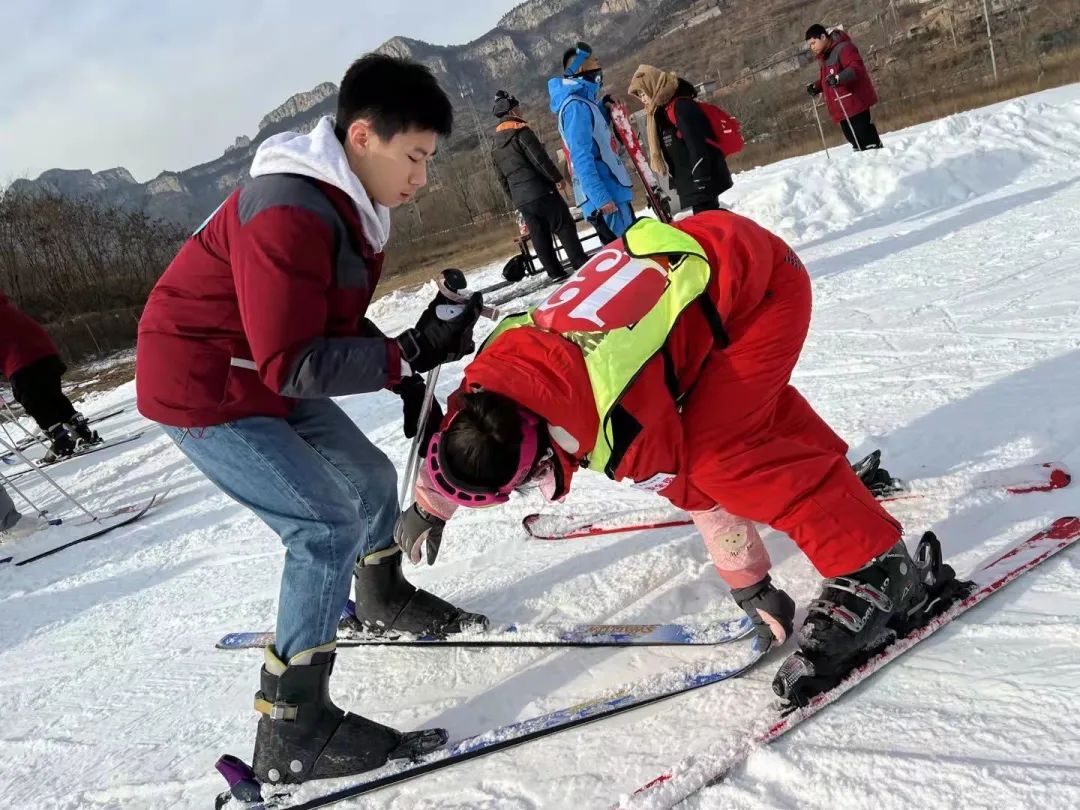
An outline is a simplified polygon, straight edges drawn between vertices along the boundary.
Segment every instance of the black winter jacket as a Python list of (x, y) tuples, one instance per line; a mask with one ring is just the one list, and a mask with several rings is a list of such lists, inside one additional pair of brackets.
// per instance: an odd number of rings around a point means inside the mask
[(500, 181), (516, 208), (557, 191), (556, 184), (564, 179), (534, 133), (521, 118), (506, 117), (497, 127), (494, 140), (493, 157)]
[(723, 153), (705, 141), (714, 137), (709, 121), (693, 99), (696, 94), (694, 87), (683, 79), (679, 79), (679, 85), (673, 100), (677, 126), (671, 123), (665, 106), (656, 110), (656, 118), (665, 160), (681, 203), (685, 207), (714, 202), (718, 196), (734, 185)]

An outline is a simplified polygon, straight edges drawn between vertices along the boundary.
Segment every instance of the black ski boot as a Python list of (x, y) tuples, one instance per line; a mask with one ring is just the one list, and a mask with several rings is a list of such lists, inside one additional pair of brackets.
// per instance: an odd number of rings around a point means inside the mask
[(255, 696), (255, 709), (261, 713), (254, 750), (253, 769), (260, 781), (272, 784), (291, 784), (316, 779), (350, 775), (378, 768), (391, 759), (417, 758), (444, 746), (448, 737), (442, 728), (403, 733), (342, 710), (333, 703), (328, 692), (328, 684), (335, 657), (335, 644), (332, 642), (294, 657), (285, 665), (271, 648), (267, 648), (261, 675), (261, 689)]
[(442, 637), (467, 630), (484, 630), (489, 622), (485, 616), (465, 611), (410, 583), (403, 576), (401, 550), (395, 546), (382, 552), (376, 552), (359, 559), (354, 570), (355, 580), (355, 606), (356, 630), (377, 635), (404, 634)]
[(70, 433), (74, 436), (77, 446), (94, 445), (102, 442), (101, 438), (97, 432), (91, 429), (88, 420), (80, 413), (77, 411), (67, 424)]
[(963, 590), (951, 566), (942, 563), (940, 543), (931, 531), (923, 535), (913, 559), (902, 541), (852, 574), (826, 580), (818, 599), (810, 604), (807, 617), (796, 635), (800, 649), (784, 662), (773, 681), (774, 691), (792, 708), (805, 705), (816, 695), (834, 687), (851, 671), (894, 642), (924, 624), (951, 604)]
[(65, 423), (56, 423), (45, 432), (50, 441), (50, 446), (43, 459), (47, 463), (52, 463), (64, 458), (70, 457), (77, 451), (77, 442)]
[(876, 499), (889, 498), (907, 491), (907, 484), (901, 479), (892, 477), (887, 470), (880, 466), (881, 449), (874, 451), (852, 465), (852, 469), (871, 493)]

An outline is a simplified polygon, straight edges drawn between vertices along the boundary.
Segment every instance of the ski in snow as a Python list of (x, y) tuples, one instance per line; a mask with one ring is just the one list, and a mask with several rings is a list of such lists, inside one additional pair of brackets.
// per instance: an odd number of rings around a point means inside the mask
[[(98, 538), (116, 529), (133, 523), (141, 518), (156, 504), (162, 501), (168, 492), (163, 492), (154, 495), (147, 500), (118, 508), (85, 525), (88, 531), (62, 544), (15, 562), (14, 566), (23, 566), (37, 561), (84, 542)], [(0, 565), (13, 562), (14, 557), (8, 556), (0, 560)], [(44, 534), (39, 531), (30, 537), (39, 538)], [(75, 524), (63, 523), (64, 527)]]
[(84, 446), (71, 455), (58, 458), (54, 461), (46, 461), (42, 459), (33, 460), (34, 466), (24, 468), (6, 477), (10, 479), (16, 479), (32, 472), (34, 468), (53, 467), (71, 461), (85, 457), (94, 453), (112, 448), (135, 440), (144, 435), (145, 431), (141, 430), (134, 433), (119, 437), (113, 438), (94, 444)]
[(248, 765), (229, 754), (218, 759), (217, 768), (230, 784), (230, 791), (218, 795), (217, 810), (285, 810), (312, 810), (416, 778), (456, 764), (654, 703), (744, 674), (760, 660), (768, 648), (755, 635), (749, 651), (740, 663), (725, 668), (703, 671), (699, 668), (671, 671), (579, 704), (523, 721), (516, 722), (456, 742), (414, 763), (391, 765), (357, 777), (309, 783), (293, 791), (272, 795), (279, 787), (265, 785), (268, 796), (262, 796), (263, 788)]
[[(19, 441), (15, 445), (16, 450), (24, 450), (34, 445), (34, 444), (48, 441), (46, 435), (40, 432), (36, 432), (33, 436), (27, 437)], [(124, 406), (113, 410), (87, 417), (88, 424), (95, 424), (118, 415), (125, 411)], [(15, 451), (9, 450), (0, 454), (0, 459), (5, 461), (15, 455)]]
[[(643, 521), (638, 511), (584, 519), (566, 515), (533, 513), (523, 518), (523, 527), (531, 538), (542, 540), (564, 540), (586, 538), (612, 534), (693, 525), (690, 517), (673, 517), (668, 509), (663, 520)], [(1050, 491), (1068, 486), (1072, 476), (1062, 464), (1054, 462), (1028, 464), (977, 473), (966, 486), (972, 490), (996, 490), (1010, 494), (1021, 494)], [(883, 503), (921, 499), (934, 494), (934, 479), (917, 479), (905, 485), (905, 491), (879, 499)]]
[[(683, 624), (576, 624), (570, 625), (511, 623), (454, 634), (448, 637), (404, 635), (393, 636), (366, 634), (356, 629), (351, 599), (343, 610), (338, 636), (338, 647), (374, 645), (398, 645), (428, 647), (461, 646), (475, 647), (512, 646), (552, 647), (718, 645), (742, 638), (751, 632), (753, 626), (746, 617), (727, 620), (713, 625), (697, 627)], [(233, 650), (270, 646), (274, 641), (274, 632), (237, 632), (228, 634), (217, 642), (216, 648)]]
[(665, 771), (629, 796), (621, 797), (617, 808), (669, 808), (702, 788), (718, 783), (747, 759), (754, 749), (770, 743), (833, 702), (877, 671), (932, 634), (1018, 577), (1069, 546), (1080, 537), (1080, 517), (1061, 517), (1045, 529), (997, 553), (976, 567), (965, 579), (974, 584), (970, 593), (922, 626), (900, 639), (854, 670), (837, 686), (812, 698), (807, 705), (785, 714), (783, 707), (777, 706), (753, 726), (741, 741), (727, 740), (707, 748)]

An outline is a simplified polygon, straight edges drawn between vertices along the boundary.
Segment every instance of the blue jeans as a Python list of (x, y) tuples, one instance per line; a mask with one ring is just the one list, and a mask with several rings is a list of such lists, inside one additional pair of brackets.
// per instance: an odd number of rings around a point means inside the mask
[(622, 237), (625, 232), (633, 222), (634, 214), (631, 203), (620, 203), (615, 212), (611, 214), (603, 214), (605, 222), (617, 238)]
[(348, 597), (356, 557), (389, 547), (398, 510), (396, 470), (385, 454), (370, 442), (346, 414), (329, 399), (301, 400), (287, 418), (250, 417), (211, 427), (186, 429), (164, 426), (165, 432), (202, 473), (229, 497), (256, 513), (280, 537), (286, 552), (280, 587), (275, 648), (282, 660), (335, 639), (341, 611)]

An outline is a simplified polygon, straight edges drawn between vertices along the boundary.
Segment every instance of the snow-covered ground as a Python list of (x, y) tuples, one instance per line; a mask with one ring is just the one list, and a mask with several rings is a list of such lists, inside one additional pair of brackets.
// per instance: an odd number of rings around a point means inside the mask
[[(1059, 492), (1012, 497), (965, 487), (978, 471), (1043, 459), (1080, 464), (1080, 84), (887, 134), (882, 152), (814, 154), (738, 175), (729, 203), (791, 241), (813, 274), (816, 314), (795, 382), (860, 455), (878, 446), (896, 475), (941, 478), (939, 495), (895, 507), (912, 536), (932, 527), (959, 571), (1060, 515), (1080, 512), (1080, 483)], [(259, 652), (218, 652), (213, 643), (228, 630), (272, 628), (282, 551), (273, 533), (207, 483), (156, 428), (135, 442), (54, 469), (60, 483), (102, 510), (169, 487), (169, 500), (136, 525), (22, 568), (0, 567), (0, 806), (23, 808), (206, 808), (223, 785), (212, 764), (221, 752), (250, 755)], [(788, 737), (754, 754), (728, 781), (687, 800), (692, 808), (1080, 807), (1080, 594), (1080, 551), (1060, 555), (938, 634)], [(736, 615), (693, 530), (679, 529), (560, 543), (527, 541), (518, 523), (539, 502), (518, 498), (504, 508), (463, 514), (450, 525), (437, 566), (414, 569), (413, 581), (496, 620), (693, 621)], [(357, 801), (349, 806), (409, 808), (603, 808), (690, 753), (737, 734), (770, 698), (769, 682), (780, 652), (748, 677), (483, 759)], [(339, 704), (400, 728), (445, 725), (454, 739), (584, 700), (618, 685), (693, 662), (732, 663), (741, 651), (731, 648), (586, 650), (348, 649), (339, 656), (332, 687)], [(402, 469), (406, 451), (396, 397), (380, 394), (342, 399), (350, 414)], [(659, 507), (650, 497), (584, 474), (562, 511), (585, 516), (616, 509)], [(814, 592), (818, 578), (788, 539), (771, 534), (775, 578), (804, 604)], [(130, 407), (100, 427), (107, 436), (149, 426), (136, 414), (131, 383), (82, 403), (87, 413)], [(412, 324), (433, 290), (394, 294), (376, 303), (373, 316), (389, 333)], [(0, 550), (21, 558), (51, 543), (40, 536)], [(455, 384), (460, 365), (444, 370), (439, 391), (444, 397)], [(501, 261), (472, 275), (474, 286), (496, 279)], [(32, 482), (30, 492), (62, 509), (46, 487)]]

